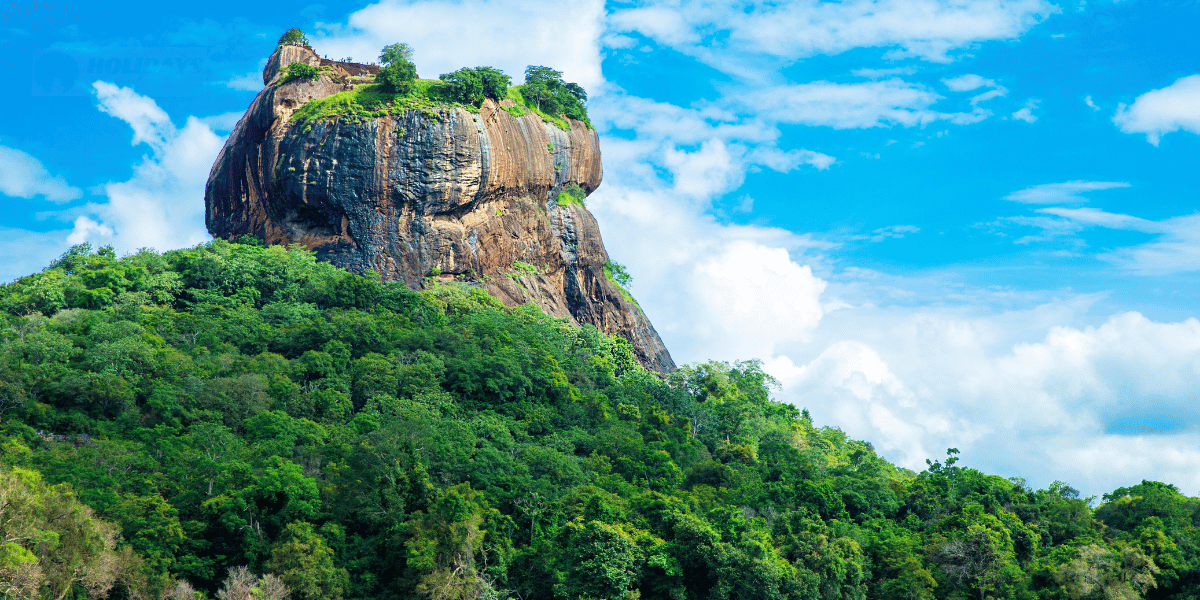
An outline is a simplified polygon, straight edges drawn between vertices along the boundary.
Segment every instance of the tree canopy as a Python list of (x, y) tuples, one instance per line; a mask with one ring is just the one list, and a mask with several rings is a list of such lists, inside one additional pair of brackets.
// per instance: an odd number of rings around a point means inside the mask
[(278, 46), (287, 45), (293, 45), (308, 46), (309, 42), (304, 32), (298, 28), (291, 28), (284, 32), (279, 39), (277, 43)]
[(390, 65), (397, 62), (413, 62), (413, 49), (408, 43), (396, 43), (384, 47), (381, 51), (379, 58), (380, 64), (385, 65)]
[(453, 101), (476, 106), (480, 106), (485, 98), (491, 98), (497, 100), (504, 98), (508, 92), (508, 88), (511, 83), (511, 78), (500, 70), (492, 67), (462, 68), (451, 73), (443, 74), (438, 77), (443, 81), (449, 83), (453, 86)]
[(335, 268), (302, 249), (216, 241), (194, 248), (119, 256), (110, 248), (74, 247), (43, 271), (0, 287), (0, 534), (0, 592), (10, 597), (323, 598), (798, 599), (988, 599), (1195, 598), (1200, 592), (1200, 501), (1167, 484), (1147, 481), (1106, 494), (1098, 506), (1062, 482), (1041, 490), (963, 466), (956, 449), (918, 474), (889, 464), (870, 444), (814, 423), (809, 413), (771, 399), (772, 379), (757, 361), (693, 363), (665, 377), (639, 368), (626, 341), (543, 314), (533, 306), (506, 307), (477, 287), (439, 284), (424, 292)]
[(382, 50), (380, 56), (381, 63), (385, 65), (376, 75), (375, 80), (387, 90), (393, 93), (407, 94), (411, 92), (417, 77), (416, 67), (412, 60), (413, 50), (407, 43), (397, 43), (386, 46)]
[(579, 84), (563, 82), (561, 72), (548, 67), (529, 65), (525, 71), (525, 78), (522, 88), (522, 95), (541, 110), (552, 115), (564, 115), (570, 118), (587, 122), (586, 107), (587, 93)]

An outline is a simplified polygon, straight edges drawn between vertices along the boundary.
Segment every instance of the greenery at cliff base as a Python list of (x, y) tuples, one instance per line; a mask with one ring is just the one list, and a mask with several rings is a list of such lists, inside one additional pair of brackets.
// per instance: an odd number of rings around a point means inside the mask
[(814, 424), (807, 412), (770, 399), (774, 382), (755, 361), (688, 365), (665, 377), (640, 368), (627, 341), (547, 316), (533, 306), (505, 307), (478, 288), (439, 285), (420, 293), (318, 262), (305, 250), (215, 241), (195, 248), (119, 257), (109, 248), (76, 247), (41, 272), (0, 287), (0, 496), (0, 592), (8, 598), (109, 598), (290, 597), (294, 600), (396, 598), (710, 599), (1014, 598), (1019, 599), (1196, 598), (1200, 592), (1200, 502), (1164, 483), (1146, 482), (1105, 495), (1098, 505), (1061, 482), (1041, 490), (959, 465), (956, 449), (918, 474), (890, 465), (870, 444)]

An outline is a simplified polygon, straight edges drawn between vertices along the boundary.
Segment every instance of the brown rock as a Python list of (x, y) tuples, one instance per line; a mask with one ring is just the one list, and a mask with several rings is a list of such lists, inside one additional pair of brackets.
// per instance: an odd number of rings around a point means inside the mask
[[(370, 74), (369, 66), (327, 62), (305, 47), (283, 45), (269, 58), (263, 77), (270, 84), (260, 92), (230, 136), (212, 168), (206, 189), (206, 223), (215, 236), (230, 239), (250, 233), (273, 245), (299, 243), (316, 252), (319, 258), (355, 271), (375, 270), (388, 280), (402, 280), (415, 290), (426, 286), (427, 279), (467, 281), (482, 286), (508, 305), (534, 303), (551, 315), (593, 325), (630, 341), (641, 364), (656, 371), (671, 371), (676, 367), (649, 320), (602, 271), (608, 259), (596, 222), (588, 210), (579, 204), (557, 205), (557, 195), (574, 182), (590, 193), (600, 185), (602, 172), (597, 135), (584, 124), (573, 120), (566, 132), (532, 114), (517, 118), (488, 99), (478, 114), (461, 108), (440, 108), (379, 117), (346, 116), (313, 122), (309, 128), (289, 121), (292, 113), (309, 101), (348, 89), (349, 76)], [(334, 67), (317, 81), (278, 84), (280, 71), (293, 61)], [(535, 268), (526, 270), (513, 265), (519, 262)]]

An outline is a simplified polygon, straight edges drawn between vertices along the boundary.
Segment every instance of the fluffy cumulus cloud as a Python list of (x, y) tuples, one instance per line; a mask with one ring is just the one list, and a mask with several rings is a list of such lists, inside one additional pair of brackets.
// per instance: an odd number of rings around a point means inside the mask
[(518, 83), (522, 80), (525, 67), (530, 64), (547, 65), (562, 71), (566, 80), (577, 82), (593, 92), (603, 84), (599, 43), (605, 6), (602, 0), (583, 0), (575, 2), (502, 2), (498, 0), (465, 0), (454, 2), (384, 0), (351, 14), (346, 24), (322, 24), (321, 30), (311, 37), (314, 45), (331, 58), (351, 57), (358, 61), (376, 61), (382, 46), (403, 41), (414, 48), (414, 59), (421, 77), (430, 78), (467, 66), (487, 65), (502, 69)]
[(134, 168), (132, 177), (126, 181), (105, 183), (102, 188), (108, 202), (88, 204), (92, 218), (76, 220), (71, 240), (112, 244), (122, 251), (132, 251), (142, 247), (150, 247), (162, 250), (197, 244), (210, 239), (203, 222), (203, 194), (208, 172), (223, 142), (206, 123), (195, 117), (188, 117), (183, 128), (178, 128), (154, 100), (131, 90), (98, 80), (94, 87), (100, 110), (125, 122), (133, 129), (133, 145), (146, 144), (151, 151)]
[(0, 193), (11, 197), (30, 199), (38, 197), (54, 202), (64, 202), (80, 198), (82, 194), (81, 190), (69, 185), (61, 175), (52, 176), (38, 159), (28, 153), (10, 147), (0, 146)]
[(763, 68), (759, 57), (774, 57), (783, 62), (820, 54), (837, 54), (853, 48), (871, 47), (888, 48), (890, 58), (912, 56), (935, 62), (949, 62), (952, 51), (983, 41), (1015, 38), (1060, 9), (1045, 0), (970, 0), (955, 2), (932, 0), (855, 0), (834, 3), (805, 0), (783, 3), (754, 1), (734, 4), (693, 0), (663, 0), (614, 11), (609, 20), (614, 31), (637, 33), (729, 72), (751, 73)]
[[(27, 257), (22, 261), (10, 261), (0, 267), (0, 281), (8, 281), (40, 269), (73, 244), (113, 245), (119, 252), (132, 252), (144, 247), (165, 250), (197, 244), (211, 239), (204, 225), (203, 195), (207, 174), (224, 140), (212, 130), (229, 128), (237, 119), (227, 114), (204, 119), (189, 117), (180, 129), (153, 99), (101, 80), (93, 84), (98, 110), (127, 123), (132, 131), (131, 144), (148, 148), (127, 180), (107, 182), (91, 190), (99, 198), (71, 208), (43, 213), (39, 216), (70, 223), (70, 228), (39, 232), (16, 229), (3, 230), (4, 245), (14, 250), (4, 255)], [(0, 192), (17, 197), (41, 197), (58, 202), (82, 198), (82, 191), (67, 184), (61, 177), (50, 177), (39, 161), (25, 153), (0, 146)], [(4, 177), (10, 171), (16, 175)]]
[(724, 226), (699, 211), (693, 203), (673, 194), (668, 184), (655, 191), (607, 184), (589, 199), (589, 206), (601, 223), (612, 259), (626, 264), (635, 276), (632, 290), (678, 361), (688, 362), (712, 359), (731, 360), (772, 355), (776, 344), (804, 338), (819, 323), (825, 311), (820, 298), (826, 284), (801, 257), (806, 251), (822, 246), (808, 238), (784, 230), (750, 226)]
[[(149, 151), (133, 168), (132, 177), (123, 181), (111, 181), (96, 187), (93, 192), (105, 198), (42, 215), (71, 223), (70, 229), (41, 232), (13, 229), (3, 230), (0, 250), (11, 246), (10, 256), (20, 255), (30, 259), (0, 266), (0, 281), (6, 281), (39, 270), (72, 245), (88, 242), (94, 245), (113, 245), (119, 252), (132, 252), (144, 247), (166, 250), (201, 243), (210, 239), (204, 224), (203, 194), (207, 175), (223, 141), (204, 120), (190, 116), (182, 128), (177, 127), (153, 99), (138, 94), (131, 89), (97, 80), (93, 86), (100, 111), (123, 121), (131, 127), (133, 146), (145, 145)], [(42, 193), (49, 199), (64, 200), (79, 198), (82, 193), (57, 178), (39, 187), (27, 185), (19, 189), (25, 194)], [(19, 164), (41, 166), (32, 157), (18, 152)], [(231, 119), (228, 115), (220, 115), (208, 120), (225, 127)], [(34, 174), (45, 174), (33, 167)], [(36, 253), (27, 248), (39, 248)]]
[(1182, 77), (1166, 88), (1152, 90), (1137, 97), (1132, 105), (1120, 104), (1112, 119), (1122, 132), (1145, 134), (1148, 142), (1158, 146), (1163, 135), (1180, 130), (1200, 134), (1200, 74)]
[[(1101, 492), (1151, 476), (1169, 479), (1193, 493), (1200, 488), (1200, 472), (1194, 468), (1200, 432), (1190, 425), (1200, 420), (1200, 409), (1191, 400), (1200, 390), (1200, 322), (1193, 319), (1172, 323), (1154, 322), (1137, 313), (1120, 313), (1095, 326), (1060, 325), (1087, 312), (1087, 302), (1076, 299), (1008, 313), (970, 314), (954, 309), (915, 309), (845, 308), (831, 314), (809, 335), (817, 342), (780, 347), (790, 354), (772, 357), (765, 364), (785, 384), (781, 396), (811, 410), (818, 420), (834, 422), (856, 436), (871, 440), (886, 456), (910, 468), (921, 469), (926, 458), (937, 458), (946, 447), (958, 447), (977, 464), (1007, 476), (1026, 477), (1037, 486), (1059, 477), (1089, 492)], [(789, 356), (816, 355), (796, 362)]]

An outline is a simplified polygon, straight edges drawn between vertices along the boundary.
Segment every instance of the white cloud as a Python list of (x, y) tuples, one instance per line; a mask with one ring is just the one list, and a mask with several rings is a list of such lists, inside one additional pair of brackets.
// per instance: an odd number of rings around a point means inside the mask
[(1030, 204), (1057, 204), (1087, 202), (1086, 198), (1081, 195), (1085, 192), (1130, 187), (1128, 182), (1106, 182), (1074, 180), (1061, 183), (1043, 184), (1033, 186), (1009, 194), (1003, 199)]
[(502, 69), (518, 83), (523, 80), (524, 68), (530, 64), (545, 65), (564, 72), (565, 80), (579, 83), (594, 93), (603, 83), (599, 42), (604, 14), (603, 0), (584, 0), (573, 2), (504, 2), (497, 0), (464, 0), (457, 2), (422, 0), (407, 2), (384, 0), (352, 13), (347, 25), (320, 24), (320, 31), (309, 37), (318, 52), (333, 57), (353, 56), (357, 61), (376, 61), (382, 46), (398, 42), (409, 43), (415, 50), (414, 59), (421, 77), (430, 78), (468, 66), (487, 65)]
[(902, 67), (878, 69), (864, 68), (853, 70), (852, 74), (856, 76), (872, 79), (879, 79), (899, 75), (911, 75), (916, 73), (917, 69), (911, 65), (907, 67)]
[(853, 240), (869, 240), (875, 242), (880, 242), (889, 239), (900, 239), (904, 238), (905, 234), (919, 232), (921, 228), (911, 225), (892, 225), (873, 230), (870, 234), (862, 235), (854, 235), (849, 238)]
[[(1038, 228), (1042, 234), (1022, 237), (1013, 241), (1019, 244), (1048, 241), (1065, 238), (1074, 239), (1076, 247), (1084, 244), (1075, 237), (1083, 230), (1094, 227), (1151, 234), (1155, 236), (1151, 241), (1107, 250), (1096, 256), (1126, 270), (1145, 275), (1159, 275), (1200, 271), (1200, 214), (1185, 215), (1158, 220), (1153, 220), (1091, 208), (1046, 207), (1037, 210), (1038, 216), (1005, 217), (992, 225), (1014, 224)], [(1073, 196), (1084, 185), (1077, 185), (1075, 189), (1046, 191), (1045, 203), (1079, 202), (1085, 200)], [(1128, 187), (1127, 184), (1115, 184), (1111, 182), (1068, 182), (1068, 184), (1049, 184), (1053, 186), (1076, 184), (1093, 184), (1092, 189), (1107, 189), (1111, 187)], [(1017, 193), (1029, 193), (1036, 198), (1043, 193), (1040, 185)]]
[(992, 89), (973, 96), (970, 100), (971, 105), (975, 106), (982, 102), (1007, 95), (1008, 90), (991, 79), (987, 79), (975, 74), (967, 74), (956, 77), (941, 80), (951, 91), (958, 92), (972, 91), (984, 87)]
[(822, 245), (804, 236), (775, 228), (721, 225), (703, 212), (707, 202), (679, 194), (674, 187), (660, 180), (661, 187), (651, 190), (627, 187), (609, 179), (587, 202), (600, 222), (611, 257), (626, 264), (635, 278), (632, 289), (678, 362), (714, 359), (728, 360), (771, 355), (776, 342), (803, 338), (821, 319), (823, 312), (819, 299), (826, 283), (795, 257)]
[(996, 87), (995, 80), (987, 79), (975, 74), (966, 74), (957, 77), (941, 80), (951, 91), (962, 92), (974, 90), (980, 87)]
[(245, 112), (229, 112), (201, 118), (199, 120), (214, 131), (227, 132), (231, 132), (243, 116)]
[[(923, 469), (925, 458), (938, 458), (945, 447), (960, 447), (970, 464), (1007, 476), (1023, 476), (1040, 486), (1061, 478), (1093, 494), (1153, 477), (1167, 478), (1193, 492), (1200, 486), (1200, 470), (1185, 460), (1196, 455), (1200, 407), (1190, 400), (1200, 391), (1200, 323), (1194, 319), (1173, 323), (1154, 322), (1137, 313), (1114, 314), (1098, 326), (1062, 325), (1086, 314), (1089, 301), (1077, 302), (1056, 302), (1019, 311), (973, 315), (957, 309), (844, 308), (828, 315), (803, 344), (776, 344), (783, 353), (765, 362), (768, 369), (785, 383), (781, 396), (810, 409), (819, 421), (832, 421), (857, 438), (870, 440), (888, 457), (909, 468)], [(1119, 452), (1128, 453), (1119, 461), (1102, 460)], [(796, 365), (794, 356), (813, 355)]]
[(65, 242), (72, 245), (86, 241), (113, 245), (121, 252), (130, 252), (145, 246), (163, 250), (193, 245), (211, 239), (205, 228), (203, 194), (208, 172), (223, 142), (201, 119), (189, 116), (183, 128), (177, 128), (153, 99), (138, 94), (129, 88), (98, 81), (93, 84), (100, 111), (125, 121), (133, 129), (133, 145), (146, 144), (152, 151), (133, 167), (133, 176), (126, 181), (106, 183), (100, 186), (108, 202), (88, 203)]
[(81, 190), (69, 185), (61, 175), (52, 176), (38, 159), (23, 151), (0, 145), (0, 193), (11, 197), (31, 199), (38, 196), (53, 202), (64, 202), (80, 198), (82, 194)]
[[(733, 113), (710, 106), (702, 108), (685, 108), (610, 91), (589, 102), (589, 113), (593, 122), (602, 133), (606, 167), (606, 187), (615, 181), (613, 164), (619, 164), (619, 177), (644, 189), (667, 185), (659, 179), (662, 171), (669, 173), (673, 186), (672, 193), (704, 203), (741, 185), (748, 169), (760, 166), (784, 173), (808, 165), (822, 171), (837, 162), (835, 157), (808, 149), (779, 149), (774, 144), (780, 133), (774, 125), (758, 119), (739, 120)], [(628, 131), (636, 132), (636, 138), (631, 140), (607, 135)]]
[(1043, 0), (967, 0), (959, 3), (928, 0), (855, 0), (833, 3), (806, 0), (784, 3), (757, 1), (735, 4), (715, 3), (698, 0), (666, 0), (614, 11), (609, 18), (611, 28), (620, 32), (636, 32), (728, 72), (751, 73), (763, 70), (761, 56), (773, 57), (778, 64), (820, 54), (837, 54), (853, 48), (868, 47), (890, 48), (889, 57), (917, 57), (934, 62), (949, 62), (951, 52), (985, 40), (1015, 39), (1060, 8)]
[(1094, 103), (1090, 95), (1085, 97), (1084, 101), (1087, 106), (1091, 108), (1095, 111), (1101, 110), (1099, 106)]
[(1152, 241), (1125, 247), (1112, 249), (1099, 255), (1101, 258), (1123, 268), (1145, 275), (1157, 275), (1200, 271), (1200, 215), (1196, 214), (1173, 217), (1157, 221), (1091, 209), (1042, 209), (1078, 227), (1096, 227), (1156, 234)]
[(1041, 213), (1055, 215), (1085, 226), (1096, 226), (1108, 228), (1153, 233), (1164, 232), (1164, 227), (1152, 221), (1127, 215), (1111, 213), (1092, 208), (1073, 208), (1051, 207), (1037, 210)]
[[(689, 280), (692, 294), (706, 297), (705, 301), (694, 303), (692, 342), (719, 349), (718, 353), (724, 357), (743, 356), (768, 356), (774, 353), (774, 341), (803, 339), (817, 325), (823, 314), (819, 299), (827, 283), (813, 275), (809, 266), (802, 266), (793, 261), (786, 249), (735, 239), (724, 245), (717, 254), (699, 259)], [(762, 331), (773, 330), (773, 336), (744, 336), (745, 331)]]
[(899, 125), (907, 127), (922, 126), (941, 120), (957, 124), (968, 124), (984, 120), (989, 113), (980, 109), (967, 113), (945, 113), (930, 109), (942, 97), (922, 86), (897, 79), (889, 79), (884, 81), (844, 84), (821, 81), (753, 90), (736, 96), (735, 101), (761, 117), (777, 122), (832, 127), (836, 129), (881, 127)]
[(1007, 93), (1007, 89), (1003, 87), (999, 87), (979, 94), (974, 96), (970, 99), (970, 102), (973, 106), (985, 101), (998, 97), (1004, 97)]
[(66, 242), (71, 245), (82, 244), (95, 236), (110, 237), (114, 234), (112, 228), (97, 222), (86, 216), (80, 216), (75, 219), (73, 230), (66, 238)]
[(234, 90), (256, 92), (264, 88), (262, 71), (252, 71), (241, 75), (237, 75), (221, 83), (227, 87)]
[(1180, 78), (1171, 85), (1164, 88), (1152, 90), (1137, 97), (1131, 106), (1120, 103), (1112, 119), (1123, 133), (1144, 133), (1151, 144), (1157, 146), (1162, 135), (1180, 130), (1200, 134), (1200, 74)]
[(104, 81), (97, 81), (92, 84), (100, 103), (98, 107), (101, 111), (124, 121), (133, 129), (134, 135), (131, 143), (136, 146), (141, 143), (146, 143), (156, 151), (164, 149), (168, 137), (174, 132), (175, 128), (166, 112), (161, 109), (153, 99), (138, 94), (128, 87), (120, 87)]
[(1014, 120), (1021, 120), (1032, 124), (1038, 120), (1038, 116), (1032, 114), (1032, 111), (1037, 108), (1038, 102), (1030, 98), (1025, 104), (1024, 107), (1015, 112), (1011, 115)]

